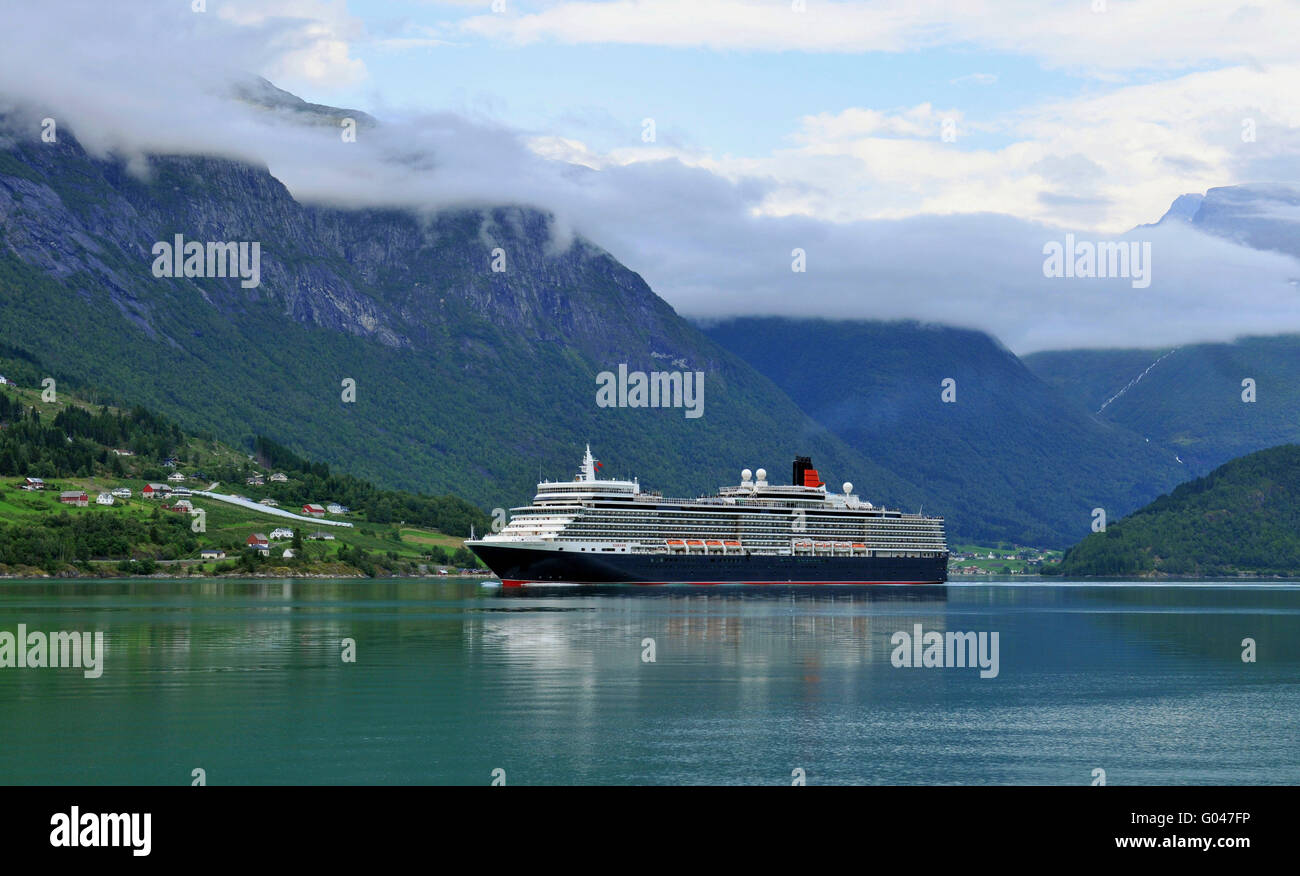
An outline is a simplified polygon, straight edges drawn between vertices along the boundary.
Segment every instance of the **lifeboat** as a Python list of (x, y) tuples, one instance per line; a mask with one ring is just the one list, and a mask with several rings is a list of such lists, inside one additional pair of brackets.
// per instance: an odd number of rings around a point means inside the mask
[(725, 546), (730, 547), (741, 547), (741, 542), (733, 540), (728, 540), (724, 542)]

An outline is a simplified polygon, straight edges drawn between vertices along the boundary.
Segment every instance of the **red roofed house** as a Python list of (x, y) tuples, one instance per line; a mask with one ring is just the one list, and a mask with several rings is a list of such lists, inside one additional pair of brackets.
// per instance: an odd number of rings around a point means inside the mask
[(148, 483), (142, 490), (142, 497), (149, 499), (158, 499), (166, 497), (170, 492), (170, 488), (165, 484)]
[(265, 534), (255, 533), (248, 537), (246, 544), (251, 547), (257, 550), (269, 551), (269, 540)]
[(60, 494), (60, 503), (75, 505), (79, 507), (86, 507), (89, 502), (88, 494), (82, 491), (65, 491)]
[(302, 508), (303, 513), (315, 517), (323, 517), (325, 514), (325, 509), (321, 506), (317, 504), (305, 504)]

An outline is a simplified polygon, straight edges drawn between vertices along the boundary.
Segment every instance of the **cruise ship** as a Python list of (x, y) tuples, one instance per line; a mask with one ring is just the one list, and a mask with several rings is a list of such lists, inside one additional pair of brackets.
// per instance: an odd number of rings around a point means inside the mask
[(879, 508), (853, 494), (852, 483), (844, 483), (840, 493), (828, 491), (808, 457), (795, 457), (790, 485), (768, 483), (765, 469), (742, 470), (739, 486), (722, 487), (716, 495), (692, 499), (674, 499), (641, 489), (638, 480), (599, 479), (589, 445), (574, 480), (539, 483), (532, 505), (512, 509), (511, 519), (500, 531), (465, 542), (506, 586), (704, 584), (789, 585), (937, 584), (946, 581), (948, 556), (943, 518)]

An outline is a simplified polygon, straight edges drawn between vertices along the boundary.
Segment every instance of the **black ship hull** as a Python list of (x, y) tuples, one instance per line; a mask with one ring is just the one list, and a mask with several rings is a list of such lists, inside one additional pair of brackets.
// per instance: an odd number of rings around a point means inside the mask
[(468, 545), (506, 586), (574, 584), (579, 585), (733, 584), (748, 585), (790, 585), (939, 584), (947, 581), (947, 556), (927, 557), (881, 557), (808, 555), (778, 556), (769, 555), (588, 553), (473, 543)]

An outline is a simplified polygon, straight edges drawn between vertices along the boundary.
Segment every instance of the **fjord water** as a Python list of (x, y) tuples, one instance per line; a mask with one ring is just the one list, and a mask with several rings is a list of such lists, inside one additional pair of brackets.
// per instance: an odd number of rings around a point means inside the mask
[[(483, 587), (479, 580), (207, 580), (0, 582), (0, 630), (103, 630), (107, 649), (102, 676), (87, 679), (79, 669), (0, 668), (0, 782), (15, 784), (189, 784), (197, 767), (211, 784), (489, 784), (499, 768), (508, 784), (789, 784), (801, 768), (808, 784), (1090, 784), (1101, 768), (1108, 784), (1300, 784), (1300, 585), (951, 584), (945, 588), (779, 589), (700, 588), (515, 595)], [(892, 634), (924, 630), (998, 632), (998, 675), (982, 679), (977, 668), (897, 668), (891, 664)], [(343, 639), (356, 640), (355, 663), (342, 660)], [(1241, 660), (1246, 637), (1256, 640), (1256, 662)]]

